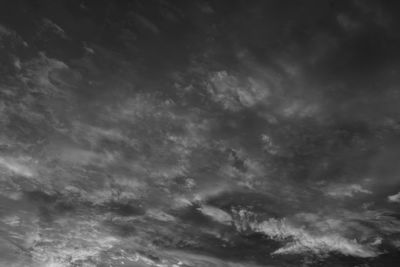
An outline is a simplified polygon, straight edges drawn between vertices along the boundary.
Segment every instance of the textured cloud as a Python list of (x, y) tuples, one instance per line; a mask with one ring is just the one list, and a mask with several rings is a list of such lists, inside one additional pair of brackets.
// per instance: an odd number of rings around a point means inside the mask
[[(32, 253), (35, 260), (45, 266), (64, 266), (68, 264), (73, 264), (91, 258), (100, 257), (100, 253), (105, 250), (110, 249), (118, 240), (114, 237), (103, 234), (99, 231), (98, 226), (95, 222), (76, 223), (66, 219), (65, 221), (61, 220), (57, 223), (65, 229), (69, 229), (67, 235), (63, 235), (53, 229), (40, 230), (39, 235), (34, 238), (33, 242), (40, 245), (34, 245)], [(51, 239), (47, 241), (47, 243), (45, 239)], [(43, 241), (42, 245), (39, 244)]]
[[(371, 244), (361, 244), (354, 240), (341, 236), (341, 234), (330, 231), (323, 233), (313, 232), (286, 219), (269, 219), (261, 222), (252, 221), (236, 222), (237, 228), (239, 225), (239, 229), (246, 230), (247, 227), (253, 231), (267, 235), (271, 239), (283, 242), (285, 245), (272, 253), (275, 254), (299, 254), (303, 253), (322, 254), (322, 255), (333, 252), (338, 252), (347, 255), (359, 257), (374, 257), (380, 254)], [(238, 214), (241, 220), (247, 220), (249, 214), (245, 211), (239, 211)]]
[(63, 84), (62, 80), (57, 78), (57, 71), (68, 69), (68, 66), (63, 62), (59, 60), (52, 58), (47, 57), (44, 53), (40, 53), (38, 57), (34, 59), (23, 64), (22, 68), (26, 70), (23, 75), (22, 80), (23, 81), (30, 84), (35, 86), (30, 86), (30, 90), (34, 93), (37, 93), (47, 95), (65, 95), (65, 91), (58, 87), (57, 81)]
[(250, 108), (256, 105), (261, 102), (265, 101), (269, 94), (269, 90), (267, 86), (263, 85), (251, 78), (246, 79), (248, 80), (241, 81), (233, 75), (229, 75), (226, 71), (222, 71), (214, 74), (210, 78), (212, 86), (209, 88), (209, 92), (212, 98), (215, 102), (221, 103), (222, 106), (228, 110), (237, 111), (243, 108)]
[(61, 0), (37, 4), (22, 0), (0, 2), (0, 127), (0, 174), (0, 213), (1, 264), (8, 266), (124, 266), (326, 266), (379, 265), (382, 258), (395, 256), (399, 249), (398, 180), (399, 135), (398, 102), (399, 65), (397, 4), (372, 1), (314, 1), (296, 4), (285, 1), (182, 1), (87, 1), (83, 4)]

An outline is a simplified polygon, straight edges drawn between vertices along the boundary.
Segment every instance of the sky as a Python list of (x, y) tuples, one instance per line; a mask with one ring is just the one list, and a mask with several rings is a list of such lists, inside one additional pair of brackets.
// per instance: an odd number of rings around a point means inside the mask
[(400, 38), (399, 3), (392, 1), (355, 0), (351, 1), (325, 0), (290, 1), (286, 0), (119, 0), (3, 0), (0, 6), (0, 266), (18, 267), (127, 266), (133, 267), (222, 266), (242, 267), (319, 266), (352, 267), (397, 266), (400, 261), (400, 111), (399, 104)]

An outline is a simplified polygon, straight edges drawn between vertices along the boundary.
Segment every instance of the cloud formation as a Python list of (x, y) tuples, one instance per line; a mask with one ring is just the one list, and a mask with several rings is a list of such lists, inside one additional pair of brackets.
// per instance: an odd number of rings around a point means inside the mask
[(168, 1), (87, 1), (83, 4), (62, 0), (39, 4), (21, 0), (0, 2), (0, 151), (0, 220), (1, 258), (5, 258), (3, 265), (38, 266), (98, 265), (181, 266), (312, 266), (329, 264), (341, 266), (385, 264), (380, 261), (397, 255), (399, 228), (398, 162), (400, 142), (398, 75), (399, 69), (397, 4), (372, 1), (313, 1), (297, 4), (284, 1)]
[(400, 203), (400, 191), (399, 193), (392, 195), (388, 196), (388, 198), (387, 198), (389, 202)]
[(309, 253), (319, 255), (326, 255), (332, 252), (338, 252), (346, 255), (366, 258), (375, 257), (380, 254), (377, 249), (371, 244), (361, 244), (355, 240), (350, 239), (343, 236), (339, 232), (334, 229), (329, 229), (329, 231), (321, 232), (314, 232), (302, 226), (292, 222), (288, 219), (278, 219), (272, 218), (260, 222), (250, 219), (252, 216), (247, 211), (241, 210), (237, 213), (239, 221), (235, 222), (237, 227), (243, 231), (250, 229), (252, 231), (264, 234), (274, 240), (281, 241), (284, 245), (271, 254), (296, 254)]

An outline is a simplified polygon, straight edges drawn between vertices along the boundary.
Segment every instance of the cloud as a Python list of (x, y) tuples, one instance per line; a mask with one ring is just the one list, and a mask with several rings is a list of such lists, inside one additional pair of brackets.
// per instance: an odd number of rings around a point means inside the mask
[(239, 221), (235, 221), (236, 228), (240, 231), (249, 230), (267, 235), (270, 238), (277, 241), (283, 242), (285, 245), (272, 253), (273, 254), (297, 254), (310, 253), (320, 255), (324, 255), (333, 252), (337, 252), (346, 255), (365, 258), (372, 257), (379, 255), (378, 251), (374, 248), (372, 244), (360, 244), (355, 240), (347, 238), (336, 232), (322, 232), (312, 231), (285, 218), (279, 219), (272, 218), (259, 222), (251, 218), (252, 214), (243, 210), (241, 210), (236, 213), (235, 220), (239, 217)]
[(5, 36), (12, 35), (13, 33), (13, 31), (4, 26), (0, 24), (0, 38), (1, 36)]
[(357, 184), (352, 184), (350, 185), (331, 185), (324, 189), (325, 194), (332, 197), (337, 198), (353, 197), (357, 194), (372, 194), (372, 192), (362, 187), (361, 185)]
[(173, 106), (173, 102), (169, 101), (164, 101), (164, 102), (149, 94), (138, 93), (132, 97), (128, 97), (120, 103), (114, 106), (110, 105), (106, 108), (106, 112), (103, 117), (111, 121), (126, 122), (133, 124), (140, 122), (140, 119), (148, 119), (150, 118), (154, 120), (159, 119), (171, 119), (171, 110), (170, 110)]
[[(246, 262), (241, 263), (239, 262), (230, 262), (229, 260), (223, 259), (209, 255), (203, 255), (200, 253), (193, 253), (189, 251), (179, 250), (165, 250), (161, 252), (163, 252), (165, 258), (169, 258), (171, 263), (169, 266), (177, 267), (178, 266), (187, 266), (210, 267), (218, 267), (222, 266), (231, 267), (259, 267), (261, 266), (254, 263)], [(275, 265), (266, 265), (265, 262), (262, 266), (267, 267), (277, 266)], [(171, 264), (173, 263), (172, 259), (178, 260), (175, 264)]]
[[(369, 45), (369, 39), (354, 43), (359, 34), (346, 35), (345, 31), (357, 31), (357, 12), (325, 13), (324, 8), (305, 8), (306, 13), (299, 14), (296, 6), (277, 5), (289, 13), (276, 16), (281, 10), (266, 4), (242, 5), (246, 19), (237, 16), (234, 6), (227, 8), (234, 12), (233, 16), (218, 14), (223, 7), (215, 6), (213, 22), (203, 25), (207, 36), (202, 35), (191, 22), (192, 18), (203, 20), (193, 13), (183, 20), (191, 27), (177, 27), (189, 33), (182, 35), (184, 42), (175, 43), (167, 31), (159, 34), (164, 27), (156, 14), (146, 14), (147, 6), (136, 8), (129, 22), (126, 17), (110, 15), (101, 35), (110, 39), (124, 28), (132, 26), (157, 37), (160, 44), (167, 40), (167, 46), (147, 45), (149, 40), (142, 39), (123, 49), (102, 41), (92, 50), (85, 45), (86, 55), (81, 61), (71, 58), (69, 48), (43, 40), (45, 49), (56, 48), (69, 65), (41, 54), (40, 58), (31, 60), (20, 54), (21, 62), (15, 61), (17, 73), (15, 86), (3, 90), (6, 106), (25, 121), (10, 120), (9, 126), (19, 126), (4, 132), (11, 141), (19, 142), (20, 126), (28, 125), (41, 130), (40, 143), (29, 130), (22, 150), (43, 156), (47, 164), (42, 170), (28, 160), (10, 157), (0, 158), (0, 171), (32, 178), (39, 169), (41, 176), (50, 177), (37, 190), (50, 187), (65, 189), (59, 195), (71, 202), (73, 208), (67, 215), (87, 213), (89, 217), (78, 217), (76, 221), (103, 221), (104, 211), (97, 207), (111, 201), (139, 200), (148, 210), (135, 225), (138, 238), (146, 234), (148, 239), (139, 241), (145, 244), (164, 239), (179, 239), (179, 244), (200, 243), (211, 253), (214, 247), (198, 239), (203, 233), (189, 221), (177, 220), (169, 215), (172, 209), (180, 209), (198, 202), (210, 204), (199, 206), (199, 212), (220, 224), (215, 228), (226, 229), (235, 215), (211, 205), (217, 201), (221, 206), (245, 206), (260, 213), (277, 214), (306, 211), (312, 214), (284, 219), (263, 219), (249, 222), (251, 229), (279, 242), (281, 246), (274, 254), (322, 254), (333, 252), (362, 257), (376, 256), (380, 241), (373, 238), (377, 232), (389, 235), (400, 229), (394, 215), (390, 218), (378, 214), (374, 221), (357, 210), (359, 217), (352, 221), (335, 209), (337, 204), (344, 209), (356, 209), (360, 203), (351, 197), (366, 196), (373, 202), (372, 190), (378, 195), (379, 189), (354, 180), (348, 184), (325, 183), (321, 191), (330, 198), (320, 199), (321, 192), (308, 187), (315, 177), (326, 179), (338, 175), (350, 176), (366, 166), (363, 152), (356, 147), (353, 136), (357, 135), (374, 152), (374, 143), (384, 146), (393, 140), (385, 137), (386, 126), (376, 131), (367, 125), (366, 138), (353, 119), (360, 112), (356, 101), (371, 103), (367, 93), (353, 101), (353, 94), (364, 84), (352, 83), (357, 65), (363, 71), (371, 62), (387, 83), (380, 84), (380, 76), (361, 75), (370, 86), (389, 86), (391, 77), (368, 57), (375, 52), (356, 54), (350, 46), (357, 50)], [(59, 223), (55, 212), (53, 222), (40, 225), (44, 238), (38, 241), (36, 250), (39, 254), (58, 249), (48, 264), (65, 266), (70, 253), (79, 262), (79, 254), (98, 246), (103, 239), (101, 235), (87, 237), (94, 227), (84, 227), (75, 237), (69, 226), (75, 222)], [(56, 37), (57, 42), (66, 32), (51, 21), (44, 20), (48, 25), (42, 37)], [(167, 77), (169, 71), (182, 74), (177, 87), (190, 88), (183, 94), (174, 88)], [(222, 238), (231, 244), (223, 248), (229, 258), (235, 253), (230, 247), (239, 241), (224, 232)], [(190, 72), (192, 58), (204, 63), (199, 72)], [(63, 131), (53, 133), (45, 127), (48, 121), (57, 123)], [(237, 56), (226, 40), (250, 52)], [(187, 237), (174, 232), (178, 226), (196, 235)], [(82, 17), (85, 25), (77, 31), (83, 37), (91, 19)], [(0, 40), (11, 34), (0, 26)], [(399, 202), (400, 193), (386, 198), (391, 202)], [(8, 138), (1, 149), (11, 150), (18, 145), (8, 145)], [(227, 149), (243, 151), (235, 156), (228, 156)], [(383, 109), (370, 109), (378, 119)], [(215, 266), (224, 265), (223, 260), (205, 259), (215, 262)], [(69, 247), (58, 246), (57, 240), (65, 240)], [(166, 54), (168, 64), (156, 64)], [(60, 94), (68, 94), (70, 102), (60, 98)], [(79, 243), (76, 254), (71, 243)], [(111, 45), (114, 52), (110, 52), (103, 46)], [(205, 36), (206, 44), (196, 45)], [(73, 29), (75, 20), (70, 20), (69, 28)], [(157, 231), (157, 224), (162, 224), (163, 231)], [(329, 109), (338, 116), (329, 117)], [(246, 194), (237, 194), (236, 190), (245, 190)], [(232, 192), (233, 196), (225, 197), (225, 192)], [(343, 107), (351, 106), (355, 113)], [(259, 198), (257, 193), (269, 196)], [(349, 202), (334, 201), (343, 198)], [(214, 105), (225, 111), (215, 110)], [(122, 244), (131, 249), (130, 243)], [(33, 53), (37, 46), (30, 47)], [(54, 145), (55, 149), (46, 154)]]
[(28, 162), (27, 160), (23, 158), (17, 159), (18, 158), (4, 157), (0, 157), (0, 166), (15, 174), (30, 178), (34, 176), (35, 174), (35, 170), (30, 167)]
[(400, 203), (400, 192), (397, 192), (399, 193), (389, 196), (387, 197), (389, 198), (387, 198), (389, 202), (398, 203)]
[(372, 257), (379, 255), (377, 252), (372, 249), (365, 246), (361, 245), (354, 240), (350, 240), (337, 235), (319, 236), (313, 236), (305, 232), (299, 231), (296, 235), (288, 237), (292, 237), (296, 240), (289, 243), (285, 246), (277, 250), (272, 254), (297, 254), (306, 253), (323, 254), (329, 252), (338, 252), (342, 254), (352, 256), (365, 258)]
[(31, 92), (35, 93), (39, 93), (51, 96), (58, 95), (65, 96), (66, 92), (61, 90), (56, 84), (66, 84), (63, 80), (59, 78), (57, 72), (64, 70), (68, 70), (69, 68), (65, 63), (59, 60), (47, 57), (44, 52), (40, 52), (38, 58), (35, 58), (21, 65), (25, 71), (22, 77), (22, 81), (29, 85)]
[(117, 128), (106, 128), (102, 127), (94, 126), (76, 121), (71, 124), (73, 125), (72, 132), (72, 138), (76, 141), (84, 140), (90, 143), (92, 147), (98, 147), (101, 141), (106, 140), (117, 142), (122, 142), (130, 146), (134, 146), (137, 142), (135, 139), (125, 136), (121, 130)]
[(175, 218), (172, 216), (162, 211), (162, 210), (149, 209), (146, 211), (146, 215), (151, 218), (161, 221), (166, 222), (171, 222), (175, 221)]
[(315, 103), (308, 103), (308, 102), (301, 99), (291, 99), (289, 100), (284, 102), (281, 106), (277, 111), (278, 113), (284, 117), (289, 118), (296, 118), (296, 117), (300, 118), (311, 117), (318, 114), (320, 111), (320, 107)]
[(60, 228), (54, 228), (50, 227), (45, 229), (40, 228), (37, 235), (32, 236), (32, 243), (30, 250), (35, 261), (44, 264), (41, 266), (66, 266), (93, 260), (98, 260), (102, 252), (110, 249), (120, 241), (118, 239), (105, 233), (98, 222), (91, 220), (78, 220), (74, 218), (57, 219), (57, 224)]
[(43, 31), (49, 31), (59, 36), (64, 39), (69, 39), (65, 31), (58, 25), (51, 20), (46, 18), (45, 17), (42, 21), (42, 28), (37, 32), (41, 35)]
[(90, 164), (102, 166), (110, 164), (116, 162), (119, 156), (119, 154), (106, 151), (105, 153), (100, 153), (93, 151), (79, 148), (67, 147), (60, 147), (53, 153), (57, 153), (54, 156), (64, 162), (74, 165), (90, 165)]
[(274, 155), (278, 154), (279, 152), (279, 147), (275, 144), (270, 136), (266, 134), (262, 134), (261, 136), (261, 140), (263, 144), (263, 149), (269, 153), (269, 154)]
[(232, 222), (232, 217), (226, 212), (218, 208), (212, 206), (207, 205), (203, 205), (197, 209), (205, 215), (212, 218), (214, 220), (223, 224), (230, 224), (231, 220)]
[(151, 21), (147, 18), (137, 13), (135, 13), (131, 12), (130, 15), (138, 25), (144, 29), (148, 30), (154, 34), (159, 34), (160, 32), (159, 28)]
[(345, 14), (340, 14), (335, 18), (337, 18), (337, 22), (345, 29), (343, 30), (350, 31), (354, 31), (360, 28), (361, 26), (358, 22), (353, 19)]
[(1, 221), (5, 224), (9, 225), (10, 226), (18, 226), (20, 223), (20, 218), (16, 215), (12, 215), (1, 219)]
[(241, 81), (236, 77), (230, 74), (226, 71), (218, 71), (220, 72), (213, 73), (210, 78), (211, 84), (212, 86), (207, 89), (210, 94), (212, 99), (216, 102), (221, 104), (226, 109), (233, 111), (237, 111), (243, 108), (250, 108), (263, 101), (269, 96), (269, 92), (268, 88), (260, 82), (252, 78), (248, 78), (247, 80)]

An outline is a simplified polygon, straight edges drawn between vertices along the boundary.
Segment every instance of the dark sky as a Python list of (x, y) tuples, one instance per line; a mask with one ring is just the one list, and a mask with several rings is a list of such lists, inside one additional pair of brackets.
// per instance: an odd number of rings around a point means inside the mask
[(0, 266), (28, 267), (109, 267), (269, 266), (394, 267), (400, 264), (400, 52), (400, 5), (399, 1), (252, 0), (9, 0), (0, 3)]

